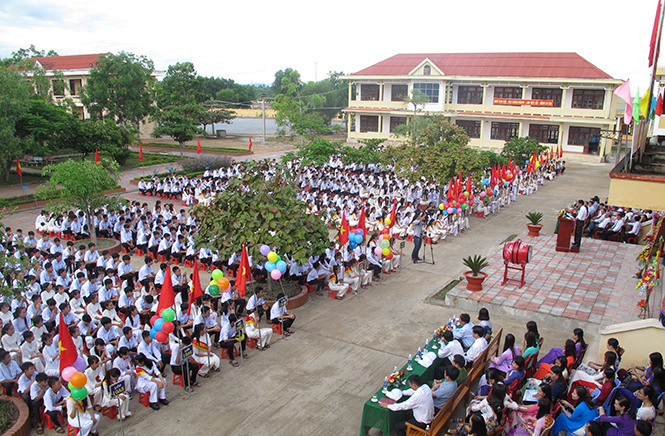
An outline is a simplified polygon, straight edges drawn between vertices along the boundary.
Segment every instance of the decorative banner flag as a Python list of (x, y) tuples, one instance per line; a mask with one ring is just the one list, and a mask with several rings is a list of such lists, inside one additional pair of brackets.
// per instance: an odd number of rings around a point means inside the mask
[(98, 149), (96, 149), (95, 152), (95, 161), (98, 165), (100, 161), (99, 152), (98, 154)]
[(64, 320), (61, 311), (59, 315), (60, 319), (58, 330), (59, 340), (58, 338), (59, 360), (59, 369), (60, 375), (65, 368), (72, 366), (78, 357), (78, 353), (68, 328)]
[(661, 13), (661, 0), (657, 0), (658, 4), (651, 37), (650, 41), (649, 62), (649, 66), (650, 68), (657, 59), (658, 59), (659, 55), (660, 45), (660, 41), (658, 41), (658, 32), (659, 24)]
[(203, 292), (200, 281), (198, 263), (198, 259), (195, 260), (193, 275), (192, 280), (192, 287), (191, 294), (188, 300), (188, 315), (190, 315), (193, 302), (199, 297), (203, 294)]
[(341, 230), (340, 228), (339, 237), (340, 247), (342, 247), (347, 244), (349, 239), (348, 238), (349, 228), (348, 223), (346, 219), (345, 212), (343, 209), (342, 213)]
[(389, 229), (393, 227), (395, 225), (396, 217), (396, 197), (394, 197), (394, 200), (392, 209), (390, 217), (391, 221), (390, 225), (388, 227)]
[(663, 101), (662, 94), (659, 94), (655, 109), (654, 113), (658, 116), (662, 116), (663, 112)]
[(143, 163), (143, 156), (142, 147), (142, 143), (140, 143), (139, 158), (140, 162)]
[(197, 137), (197, 154), (201, 155), (201, 146), (200, 141)]
[(640, 114), (643, 118), (647, 118), (648, 116), (648, 112), (647, 114), (648, 109), (650, 93), (651, 92), (650, 88), (650, 86), (642, 97), (641, 96), (640, 103), (640, 111), (639, 109)]
[(631, 96), (629, 79), (628, 79), (614, 91), (614, 94), (626, 102), (626, 108), (624, 114), (624, 124), (630, 124), (632, 119), (633, 102)]
[(633, 119), (635, 123), (639, 123), (640, 113), (640, 104), (639, 87), (637, 93), (635, 96), (633, 100)]
[(249, 151), (251, 151), (252, 147), (252, 139), (250, 135), (249, 140)]
[(243, 243), (243, 247), (242, 251), (241, 260), (237, 272), (236, 280), (235, 285), (239, 292), (241, 297), (244, 297), (246, 293), (246, 285), (247, 279), (251, 279), (247, 248), (246, 247), (246, 243)]
[(172, 283), (171, 270), (170, 266), (167, 266), (164, 277), (164, 281), (162, 285), (161, 291), (159, 295), (159, 303), (157, 307), (156, 314), (161, 316), (162, 311), (175, 305), (175, 297)]
[(363, 237), (367, 238), (366, 237), (367, 231), (365, 220), (366, 221), (365, 209), (365, 205), (363, 205), (359, 219), (358, 223), (357, 228), (363, 230)]
[(19, 176), (22, 177), (22, 170), (19, 159), (17, 156), (16, 161), (16, 171)]

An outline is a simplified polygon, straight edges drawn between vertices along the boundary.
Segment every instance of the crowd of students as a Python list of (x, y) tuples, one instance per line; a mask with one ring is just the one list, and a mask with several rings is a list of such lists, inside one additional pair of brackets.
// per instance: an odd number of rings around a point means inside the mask
[[(465, 418), (454, 420), (458, 425), (447, 431), (447, 435), (500, 436), (539, 436), (550, 433), (555, 436), (572, 435), (605, 436), (649, 436), (653, 433), (656, 417), (663, 412), (663, 393), (665, 389), (665, 373), (662, 354), (656, 351), (649, 356), (649, 365), (620, 368), (621, 358), (624, 351), (615, 338), (609, 338), (603, 362), (582, 363), (587, 347), (582, 329), (575, 329), (562, 348), (552, 348), (538, 360), (544, 340), (539, 334), (536, 322), (531, 321), (527, 324), (521, 348), (512, 333), (506, 334), (503, 347), (498, 357), (492, 357), (465, 412)], [(409, 377), (410, 390), (403, 392), (410, 398), (403, 402), (381, 406), (396, 411), (406, 411), (406, 420), (396, 424), (395, 428), (399, 436), (406, 435), (406, 422), (425, 429), (467, 378), (467, 370), (487, 347), (492, 333), (492, 326), (488, 311), (483, 308), (478, 315), (479, 325), (472, 324), (469, 314), (461, 314), (453, 329), (444, 332), (438, 352), (440, 362), (434, 373), (434, 380), (431, 386), (416, 375)], [(531, 391), (529, 396), (524, 393), (527, 388)]]

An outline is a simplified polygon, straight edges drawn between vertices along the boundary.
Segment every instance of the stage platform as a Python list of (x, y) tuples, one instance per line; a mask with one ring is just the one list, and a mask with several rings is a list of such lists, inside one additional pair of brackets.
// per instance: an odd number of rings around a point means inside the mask
[[(520, 289), (512, 281), (501, 287), (504, 275), (503, 244), (488, 259), (490, 266), (482, 270), (489, 275), (484, 282), (482, 291), (476, 292), (467, 291), (465, 279), (447, 293), (445, 300), (446, 305), (470, 311), (474, 320), (478, 308), (486, 307), (491, 311), (510, 316), (530, 317), (551, 327), (568, 328), (596, 324), (596, 328), (613, 324), (637, 320), (639, 312), (636, 304), (643, 298), (635, 288), (638, 282), (634, 276), (638, 269), (636, 258), (643, 246), (583, 238), (580, 253), (567, 253), (555, 252), (557, 234), (543, 233), (538, 237), (529, 237), (526, 232), (516, 237), (533, 247), (531, 261), (526, 267), (525, 285)], [(509, 270), (509, 278), (519, 278), (520, 271)]]

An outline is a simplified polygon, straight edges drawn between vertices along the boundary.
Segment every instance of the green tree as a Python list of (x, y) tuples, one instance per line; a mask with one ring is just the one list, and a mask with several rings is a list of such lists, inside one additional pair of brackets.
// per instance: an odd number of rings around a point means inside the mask
[(225, 123), (230, 124), (232, 119), (236, 117), (234, 111), (230, 111), (225, 109), (218, 108), (213, 105), (203, 104), (208, 107), (202, 114), (201, 118), (199, 121), (203, 126), (204, 133), (206, 130), (207, 125), (212, 125), (212, 130), (214, 134), (215, 128), (215, 124), (221, 123)]
[(262, 244), (276, 246), (279, 254), (287, 254), (300, 264), (305, 263), (310, 255), (319, 255), (329, 246), (328, 229), (319, 216), (307, 213), (305, 203), (297, 199), (297, 189), (293, 172), (283, 165), (279, 166), (271, 179), (266, 180), (264, 173), (269, 167), (269, 161), (246, 162), (246, 171), (239, 177), (232, 178), (229, 182), (228, 188), (218, 193), (210, 206), (196, 205), (191, 213), (201, 218), (201, 228), (195, 240), (197, 247), (207, 247), (218, 252), (220, 258), (228, 258), (246, 243), (249, 253), (256, 259), (260, 257), (259, 249)]
[(157, 110), (155, 119), (158, 123), (153, 135), (167, 134), (180, 144), (181, 157), (183, 153), (182, 147), (185, 142), (194, 139), (195, 135), (203, 131), (199, 128), (201, 118), (206, 109), (200, 104), (207, 99), (202, 89), (202, 80), (198, 77), (193, 65), (190, 61), (169, 66), (166, 77), (157, 85)]
[(37, 50), (34, 44), (31, 44), (29, 48), (19, 48), (16, 52), (12, 52), (11, 56), (1, 61), (0, 64), (7, 66), (18, 65), (24, 61), (31, 58), (36, 57), (46, 57), (59, 56), (58, 53), (53, 50), (49, 50), (48, 52), (44, 50)]
[(505, 143), (501, 153), (501, 156), (508, 159), (511, 159), (519, 165), (523, 165), (534, 153), (539, 153), (547, 150), (547, 148), (534, 139), (529, 137), (513, 137)]
[(458, 126), (447, 122), (441, 114), (430, 117), (431, 122), (418, 138), (418, 142), (408, 141), (401, 145), (388, 147), (386, 151), (386, 161), (394, 163), (396, 174), (414, 181), (423, 176), (440, 184), (446, 183), (453, 177), (459, 174), (460, 170), (465, 174), (472, 172), (479, 178), (480, 174), (489, 162), (487, 157), (480, 154), (479, 150), (468, 147), (469, 139), (464, 130)]
[(423, 111), (426, 105), (430, 100), (429, 96), (423, 93), (418, 89), (413, 89), (411, 94), (406, 96), (404, 100), (407, 104), (412, 106), (413, 110), (413, 117), (407, 124), (399, 125), (394, 129), (393, 134), (398, 137), (410, 137), (412, 141), (417, 142), (418, 138), (425, 129), (431, 124), (432, 120), (428, 117), (418, 117), (417, 115)]
[(72, 208), (82, 210), (86, 215), (88, 228), (92, 240), (96, 243), (96, 237), (94, 229), (94, 211), (103, 207), (118, 208), (125, 200), (113, 195), (105, 195), (104, 191), (114, 189), (119, 182), (118, 163), (105, 159), (98, 165), (90, 160), (68, 160), (56, 165), (49, 165), (43, 168), (42, 176), (50, 176), (49, 183), (38, 186), (36, 194), (39, 198), (46, 199), (56, 198), (56, 191), (61, 195), (49, 204), (50, 208), (67, 209)]
[(117, 54), (106, 54), (99, 57), (95, 67), (90, 70), (90, 76), (83, 87), (82, 102), (89, 110), (93, 118), (98, 119), (110, 118), (134, 133), (138, 133), (141, 123), (145, 123), (148, 117), (154, 113), (154, 88), (156, 81), (153, 75), (154, 71), (154, 62), (145, 56), (137, 56), (131, 53), (121, 52)]
[(13, 68), (0, 67), (0, 167), (6, 181), (8, 181), (11, 168), (15, 165), (16, 158), (22, 157), (32, 143), (32, 139), (18, 136), (16, 130), (16, 124), (28, 111), (32, 94), (32, 86), (24, 80), (24, 74)]
[(94, 153), (96, 149), (101, 153), (110, 155), (122, 166), (130, 153), (127, 147), (133, 140), (132, 136), (127, 129), (117, 126), (112, 119), (98, 120), (90, 119), (80, 120), (75, 116), (67, 118), (62, 129), (53, 141), (58, 148), (69, 148), (83, 154), (83, 158)]
[(310, 140), (302, 144), (296, 145), (296, 151), (284, 154), (282, 159), (284, 162), (294, 160), (300, 160), (303, 165), (313, 165), (320, 166), (326, 163), (330, 158), (332, 156), (339, 154), (342, 149), (342, 142), (336, 141), (330, 141), (321, 137), (312, 137)]
[(362, 144), (357, 147), (346, 145), (341, 148), (341, 157), (342, 161), (345, 165), (352, 164), (362, 164), (381, 163), (384, 159), (384, 143), (386, 139), (372, 138), (358, 141)]

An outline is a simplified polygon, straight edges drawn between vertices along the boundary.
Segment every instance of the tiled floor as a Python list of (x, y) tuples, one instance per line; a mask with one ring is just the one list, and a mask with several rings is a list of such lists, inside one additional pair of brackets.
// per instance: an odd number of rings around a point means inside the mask
[[(642, 299), (635, 287), (639, 281), (633, 277), (637, 270), (636, 257), (642, 246), (584, 238), (580, 253), (561, 253), (555, 251), (557, 235), (544, 233), (536, 238), (528, 237), (526, 233), (518, 236), (522, 241), (532, 246), (531, 262), (526, 266), (525, 284), (521, 289), (511, 282), (501, 287), (504, 271), (503, 246), (489, 259), (490, 265), (484, 270), (488, 275), (480, 292), (466, 291), (466, 280), (449, 291), (449, 295), (521, 309), (606, 325), (636, 320), (638, 316), (637, 302)], [(519, 278), (520, 271), (509, 270), (509, 278)]]

